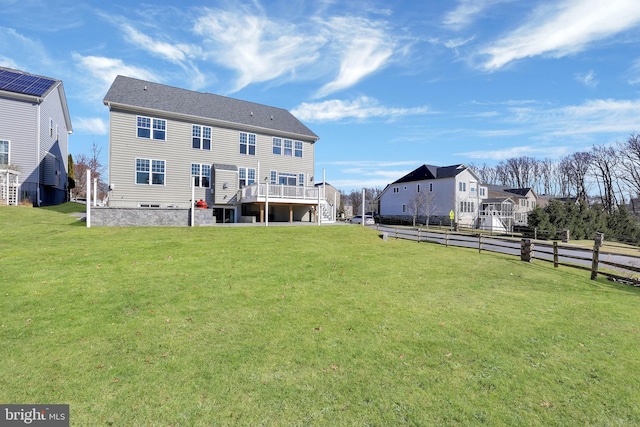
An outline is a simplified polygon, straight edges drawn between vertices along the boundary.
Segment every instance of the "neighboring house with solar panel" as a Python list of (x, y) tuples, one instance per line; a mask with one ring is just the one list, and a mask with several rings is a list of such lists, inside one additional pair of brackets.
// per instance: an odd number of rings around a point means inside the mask
[(0, 199), (6, 204), (14, 204), (28, 200), (36, 206), (60, 204), (67, 200), (67, 187), (68, 137), (73, 132), (64, 89), (62, 81), (52, 78), (39, 76), (12, 69), (0, 67), (0, 189)]
[(108, 206), (134, 208), (187, 208), (192, 206), (192, 190), (196, 201), (204, 200), (218, 222), (267, 221), (316, 221), (316, 211), (327, 214), (325, 220), (332, 219), (330, 205), (322, 196), (322, 187), (314, 187), (314, 146), (319, 137), (296, 118), (287, 110), (212, 94), (191, 91), (118, 75), (103, 100), (110, 110), (109, 191)]

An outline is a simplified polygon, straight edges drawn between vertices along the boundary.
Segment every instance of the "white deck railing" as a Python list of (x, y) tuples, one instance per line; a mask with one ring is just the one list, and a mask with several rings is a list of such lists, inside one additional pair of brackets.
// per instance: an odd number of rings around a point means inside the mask
[(319, 196), (319, 192), (322, 199), (322, 187), (313, 187), (293, 186), (270, 184), (252, 184), (252, 185), (242, 188), (241, 193), (242, 200), (249, 200), (256, 201), (265, 199), (267, 195), (267, 186), (269, 199), (294, 199), (310, 201), (314, 201), (317, 203)]

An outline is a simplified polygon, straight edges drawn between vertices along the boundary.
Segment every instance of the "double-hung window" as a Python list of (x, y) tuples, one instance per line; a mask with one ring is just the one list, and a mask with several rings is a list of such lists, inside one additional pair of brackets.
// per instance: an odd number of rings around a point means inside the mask
[(277, 155), (281, 155), (282, 151), (282, 142), (281, 138), (275, 138), (274, 136), (273, 141), (273, 146), (272, 150), (273, 154)]
[(211, 166), (207, 164), (203, 164), (191, 163), (191, 169), (192, 181), (195, 187), (209, 188), (210, 186)]
[(211, 150), (211, 138), (212, 128), (207, 126), (193, 125), (192, 128), (192, 148), (197, 149), (207, 150)]
[(459, 191), (464, 192), (466, 192), (466, 182), (459, 182)]
[(240, 132), (240, 154), (252, 155), (256, 156), (256, 135), (243, 132)]
[(137, 136), (140, 138), (144, 138), (156, 140), (166, 140), (166, 120), (139, 116), (137, 118)]
[(9, 163), (9, 141), (5, 140), (0, 140), (0, 165), (8, 165)]
[(303, 158), (303, 143), (300, 141), (295, 141), (295, 153), (294, 151), (295, 157)]
[(163, 160), (142, 159), (138, 158), (136, 161), (136, 184), (157, 185), (164, 185), (165, 181), (165, 161)]
[(239, 188), (242, 188), (251, 185), (255, 183), (256, 175), (256, 168), (246, 168), (242, 167), (238, 169), (239, 183)]
[(286, 156), (292, 156), (293, 152), (293, 142), (294, 141), (285, 139), (284, 142), (284, 153), (282, 153)]

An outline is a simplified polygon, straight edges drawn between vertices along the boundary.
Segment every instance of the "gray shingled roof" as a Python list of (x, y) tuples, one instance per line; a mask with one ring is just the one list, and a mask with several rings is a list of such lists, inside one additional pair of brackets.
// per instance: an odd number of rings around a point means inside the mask
[(106, 105), (115, 104), (208, 119), (229, 123), (250, 126), (299, 135), (315, 140), (320, 138), (285, 109), (245, 101), (208, 93), (197, 92), (122, 76), (117, 76), (103, 101)]

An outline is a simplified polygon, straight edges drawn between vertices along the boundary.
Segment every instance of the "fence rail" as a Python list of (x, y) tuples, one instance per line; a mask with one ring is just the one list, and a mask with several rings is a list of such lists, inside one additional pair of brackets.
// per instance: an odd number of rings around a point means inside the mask
[[(389, 226), (377, 224), (376, 229), (382, 233), (380, 237), (410, 240), (418, 242), (430, 242), (444, 245), (477, 249), (479, 253), (484, 251), (517, 256), (525, 260), (524, 250), (530, 251), (528, 260), (538, 259), (547, 262), (552, 262), (555, 267), (562, 266), (591, 271), (591, 277), (594, 281), (599, 273), (613, 280), (630, 285), (640, 287), (640, 280), (636, 277), (640, 272), (640, 257), (636, 257), (600, 251), (600, 245), (595, 242), (592, 250), (566, 244), (552, 243), (509, 237), (502, 237), (477, 233), (464, 233), (451, 231), (429, 230), (418, 228)], [(525, 248), (525, 240), (529, 246)]]

